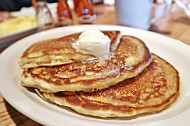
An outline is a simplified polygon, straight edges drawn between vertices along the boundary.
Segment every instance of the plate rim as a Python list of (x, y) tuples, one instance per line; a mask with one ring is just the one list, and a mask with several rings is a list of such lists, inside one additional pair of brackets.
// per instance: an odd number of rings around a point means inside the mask
[[(77, 25), (73, 26), (68, 26), (60, 28), (63, 29), (61, 30), (75, 27), (97, 27), (101, 26), (108, 27), (115, 27), (127, 29), (132, 29), (136, 31), (147, 32), (149, 34), (157, 35), (162, 37), (166, 37), (168, 40), (168, 38), (176, 42), (177, 44), (178, 45), (182, 46), (187, 49), (190, 49), (190, 46), (186, 45), (188, 44), (183, 43), (178, 40), (176, 41), (176, 39), (171, 38), (155, 33), (148, 31), (146, 31), (138, 29), (131, 28), (123, 26), (111, 25)], [(11, 48), (15, 48), (15, 47), (20, 44), (17, 43), (20, 43), (28, 38), (39, 35), (45, 33), (53, 31), (59, 30), (59, 28), (55, 28), (57, 29), (54, 29), (46, 31), (31, 35), (20, 40), (16, 42), (12, 45), (3, 51), (0, 55), (0, 58), (2, 62), (3, 60), (3, 56), (7, 54), (5, 53), (10, 53), (8, 52)], [(30, 118), (40, 123), (42, 123), (46, 125), (48, 125), (50, 124), (40, 119), (37, 119), (33, 117), (32, 118), (28, 116), (26, 112), (22, 112), (24, 111), (16, 105), (15, 104), (10, 98), (10, 97), (6, 95), (7, 96), (4, 96), (5, 92), (0, 88), (0, 90), (2, 95), (8, 102), (9, 103), (18, 110), (25, 115)], [(1, 85), (2, 81), (0, 80), (1, 84), (0, 82), (0, 86), (1, 88)], [(0, 70), (0, 75), (2, 75), (1, 71)], [(51, 125), (55, 125), (53, 122)], [(113, 125), (115, 125), (114, 123)]]

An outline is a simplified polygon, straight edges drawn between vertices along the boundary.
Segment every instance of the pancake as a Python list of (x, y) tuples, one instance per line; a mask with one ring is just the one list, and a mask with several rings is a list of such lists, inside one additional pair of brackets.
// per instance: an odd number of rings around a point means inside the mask
[(41, 92), (36, 90), (39, 95), (44, 99), (48, 101), (62, 106), (66, 106), (82, 114), (84, 114), (101, 117), (130, 117), (139, 115), (143, 114), (159, 112), (163, 110), (174, 102), (178, 96), (179, 92), (179, 78), (177, 70), (171, 65), (167, 62), (159, 57), (153, 54), (153, 60), (149, 66), (141, 73), (137, 76), (133, 78), (125, 80), (109, 88), (104, 89), (92, 92), (69, 92), (47, 93)]
[(27, 87), (31, 87), (39, 89), (44, 92), (72, 91), (91, 91), (95, 89), (103, 89), (116, 84), (124, 80), (135, 76), (142, 72), (150, 63), (152, 59), (152, 56), (149, 50), (143, 42), (137, 38), (130, 36), (122, 36), (119, 44), (116, 50), (112, 52), (109, 56), (91, 59), (84, 61), (79, 61), (64, 65), (50, 67), (50, 66), (46, 67), (42, 67), (26, 69), (22, 74), (21, 79), (22, 85)]
[[(94, 57), (94, 56), (87, 54), (83, 54), (79, 52), (78, 52), (74, 49), (72, 44), (77, 41), (78, 37), (79, 37), (80, 33), (70, 35), (60, 38), (48, 40), (46, 40), (39, 42), (35, 43), (28, 48), (19, 59), (19, 64), (21, 68), (29, 68), (41, 66), (50, 66), (66, 64), (71, 63), (77, 61), (79, 61)], [(120, 31), (103, 31), (103, 33), (109, 37), (111, 41), (111, 51), (115, 50), (119, 42), (121, 35)]]

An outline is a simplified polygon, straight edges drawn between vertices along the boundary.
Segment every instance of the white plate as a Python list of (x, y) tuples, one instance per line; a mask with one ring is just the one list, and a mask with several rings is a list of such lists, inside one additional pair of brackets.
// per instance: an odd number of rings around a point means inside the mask
[(17, 40), (27, 36), (28, 35), (32, 34), (33, 32), (34, 34), (37, 29), (37, 26), (32, 26), (32, 27), (17, 31), (3, 35), (0, 35), (0, 46), (11, 44), (12, 42), (17, 41)]
[[(190, 73), (190, 46), (186, 45), (179, 41), (174, 39), (170, 38), (154, 33), (120, 26), (100, 25), (82, 25), (78, 26), (73, 26), (58, 28), (32, 35), (21, 40), (11, 46), (2, 53), (0, 57), (0, 88), (1, 92), (4, 97), (11, 105), (24, 114), (30, 118), (44, 125), (70, 125), (85, 126), (94, 125), (92, 126), (101, 125), (107, 126), (124, 125), (126, 126), (131, 125), (142, 125), (151, 126), (156, 125), (160, 126), (167, 125), (177, 126), (182, 125), (189, 125), (190, 109)], [(36, 94), (29, 91), (25, 88), (20, 85), (19, 81), (20, 71), (19, 67), (17, 63), (17, 57), (28, 47), (35, 42), (40, 40), (54, 38), (78, 32), (94, 28), (104, 30), (120, 30), (122, 34), (131, 35), (135, 36), (141, 39), (146, 43), (150, 50), (165, 59), (174, 66), (179, 71), (180, 79), (180, 95), (177, 101), (172, 106), (165, 110), (159, 113), (150, 115), (142, 116), (138, 118), (130, 120), (120, 119), (111, 119), (95, 118), (81, 115), (76, 113), (49, 103), (39, 98)]]

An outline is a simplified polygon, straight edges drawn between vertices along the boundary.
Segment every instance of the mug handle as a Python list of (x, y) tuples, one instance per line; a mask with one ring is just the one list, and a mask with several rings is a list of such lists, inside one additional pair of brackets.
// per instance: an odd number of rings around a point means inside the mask
[(152, 24), (153, 23), (165, 16), (168, 12), (170, 8), (172, 1), (173, 0), (164, 0), (165, 2), (164, 1), (165, 5), (165, 8), (162, 14), (158, 16), (153, 18), (154, 19), (151, 19), (150, 23)]

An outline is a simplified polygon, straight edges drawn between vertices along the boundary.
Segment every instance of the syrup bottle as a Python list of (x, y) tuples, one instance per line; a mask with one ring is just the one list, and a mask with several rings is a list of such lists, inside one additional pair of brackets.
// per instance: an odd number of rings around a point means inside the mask
[(77, 10), (80, 0), (73, 0), (74, 8), (74, 12), (77, 13)]
[(37, 7), (37, 5), (36, 0), (32, 0), (32, 5), (35, 10)]
[(91, 23), (95, 20), (96, 16), (93, 11), (93, 7), (94, 3), (93, 5), (93, 0), (80, 0), (79, 4), (77, 8), (77, 12), (78, 18), (80, 23), (84, 24), (88, 23), (87, 24)]
[(57, 12), (57, 26), (61, 26), (70, 25), (72, 24), (72, 17), (70, 9), (67, 3), (67, 0), (60, 0), (58, 1)]
[(55, 24), (51, 13), (47, 5), (47, 4), (46, 0), (38, 0), (37, 2), (36, 13), (36, 17), (38, 25), (38, 31), (41, 31), (53, 28), (55, 27)]

